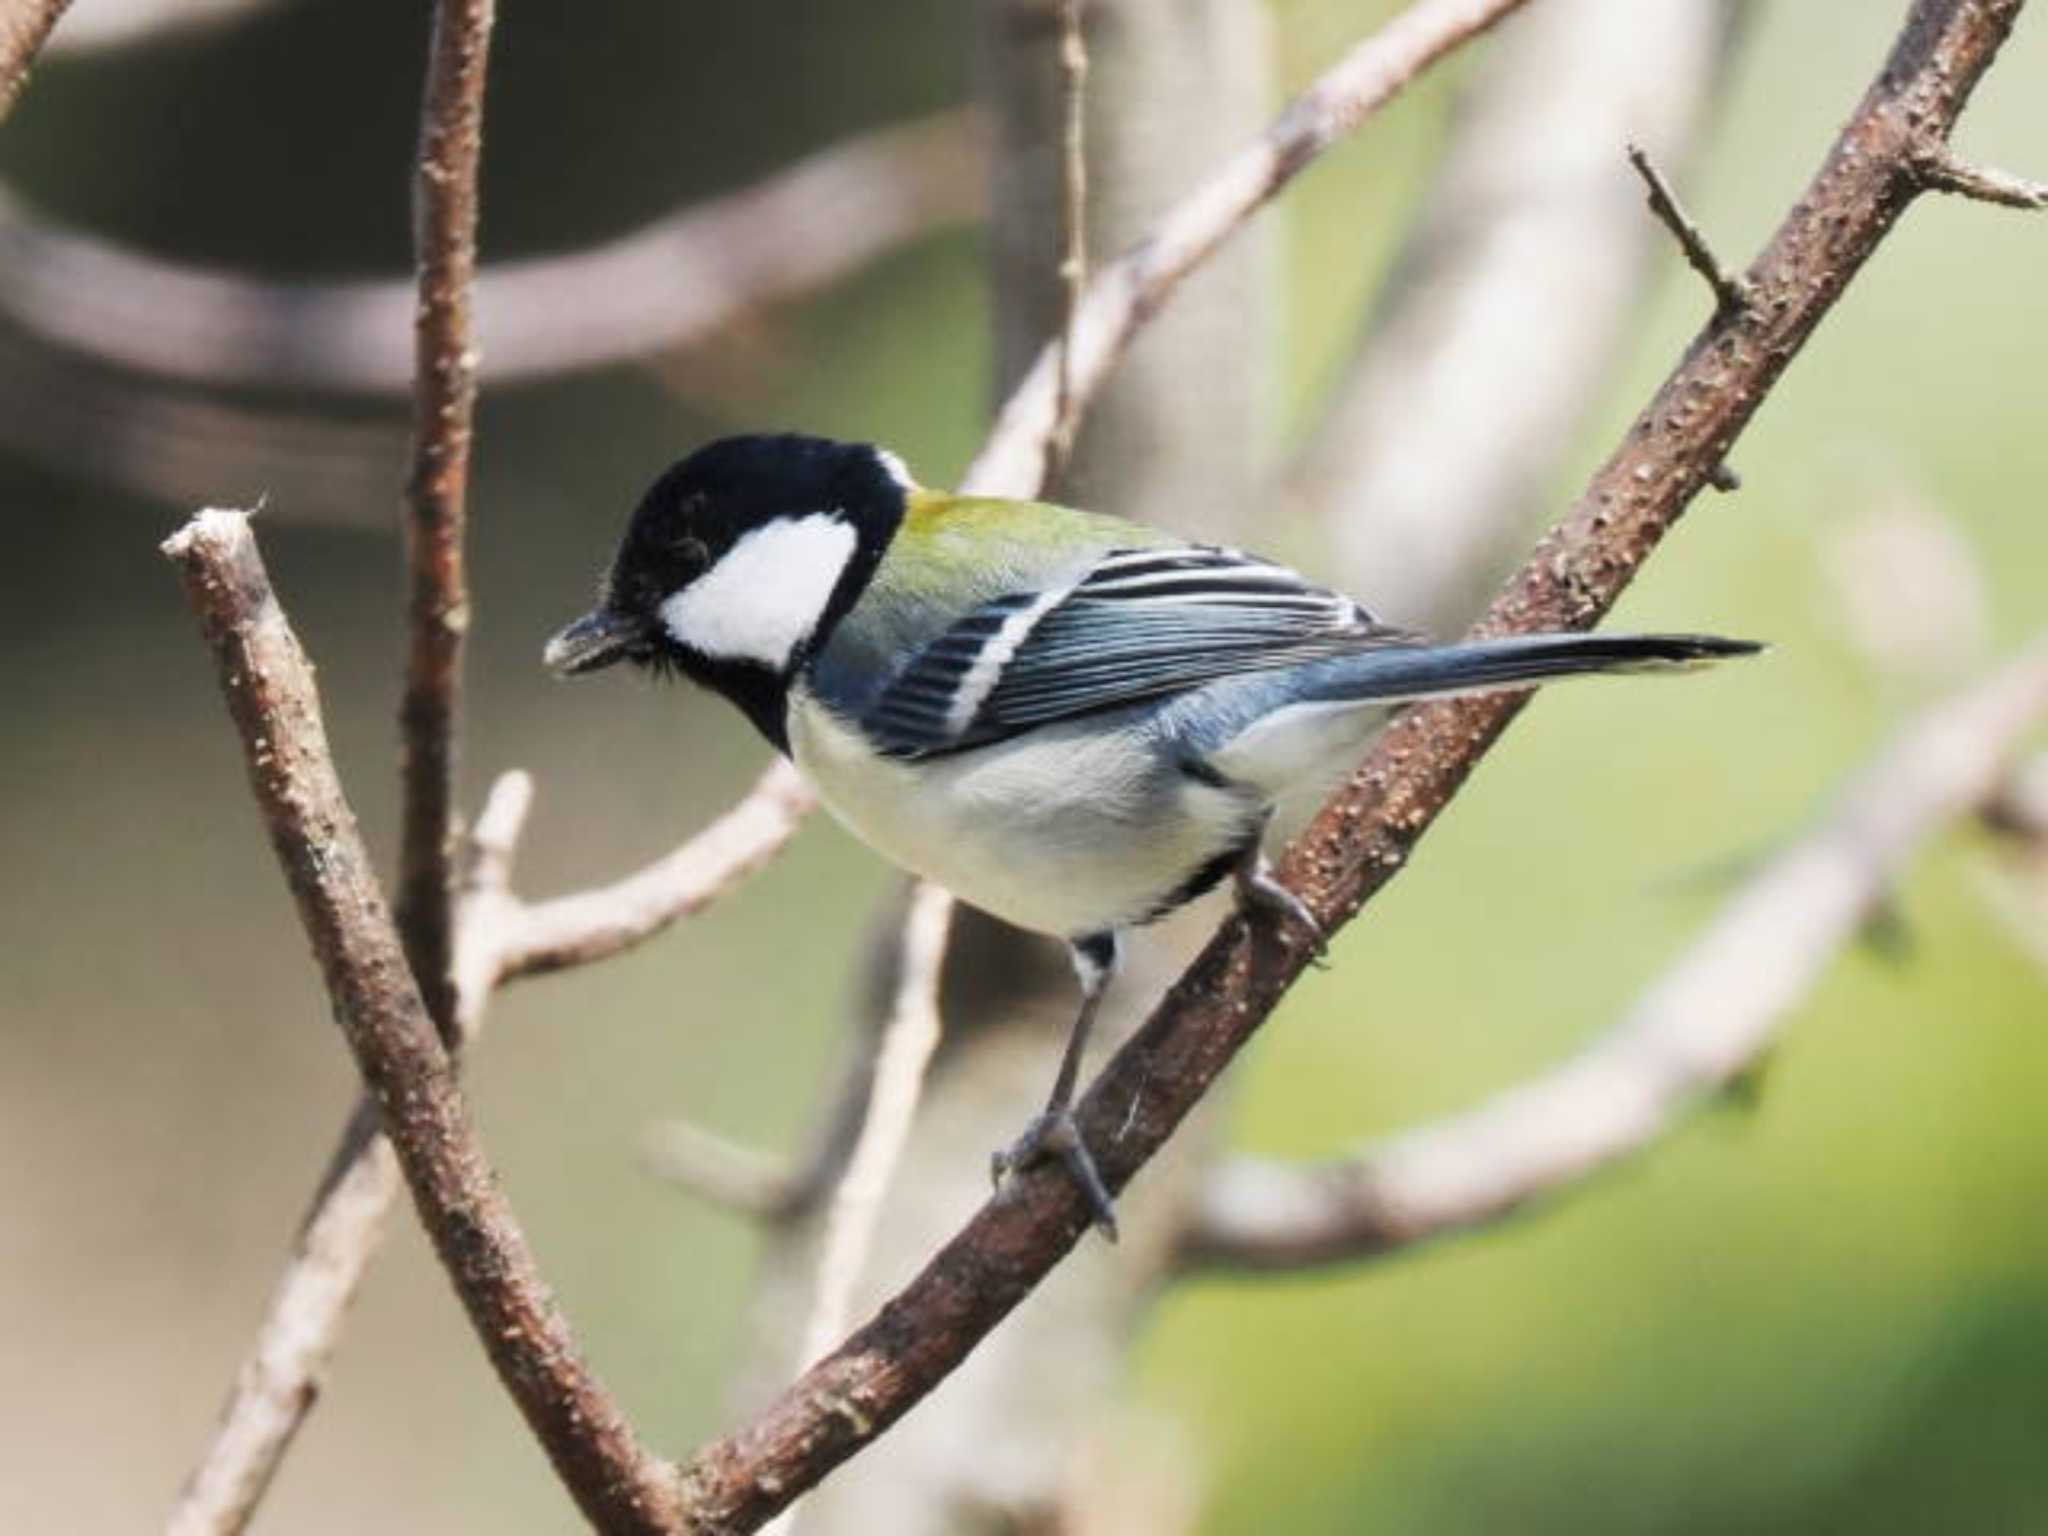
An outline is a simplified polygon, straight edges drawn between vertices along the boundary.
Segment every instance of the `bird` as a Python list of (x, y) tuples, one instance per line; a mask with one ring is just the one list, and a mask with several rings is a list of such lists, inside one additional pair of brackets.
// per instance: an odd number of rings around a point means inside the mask
[(1277, 809), (1335, 786), (1398, 705), (1422, 698), (1533, 687), (1554, 677), (1688, 667), (1760, 650), (1757, 643), (1698, 634), (1548, 633), (1434, 644), (1274, 561), (1107, 514), (1036, 501), (951, 493), (920, 486), (897, 455), (874, 445), (785, 432), (719, 438), (672, 464), (639, 499), (600, 585), (596, 606), (545, 643), (544, 665), (566, 678), (625, 662), (658, 675), (678, 674), (725, 697), (801, 772), (836, 819), (887, 859), (1009, 923), (1066, 941), (1081, 999), (1046, 1106), (991, 1162), (995, 1180), (1050, 1157), (1066, 1165), (1102, 1232), (1115, 1238), (1115, 1208), (1072, 1112), (1084, 1050), (1130, 933), (1230, 881), (1242, 910), (1280, 941), (1325, 947), (1317, 918), (1274, 874), (1264, 846)]

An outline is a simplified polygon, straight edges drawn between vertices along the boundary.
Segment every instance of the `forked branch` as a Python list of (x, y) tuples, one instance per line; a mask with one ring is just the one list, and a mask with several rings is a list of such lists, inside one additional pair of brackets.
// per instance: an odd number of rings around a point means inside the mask
[(667, 1531), (676, 1523), (674, 1470), (642, 1449), (610, 1396), (583, 1362), (486, 1159), (446, 1051), (412, 977), (356, 821), (334, 770), (309, 665), (273, 594), (244, 513), (203, 511), (166, 543), (214, 654), (224, 695), (242, 740), (251, 785), (320, 965), (336, 1015), (381, 1115), (426, 1228), (503, 1382), (586, 1514), (606, 1531)]

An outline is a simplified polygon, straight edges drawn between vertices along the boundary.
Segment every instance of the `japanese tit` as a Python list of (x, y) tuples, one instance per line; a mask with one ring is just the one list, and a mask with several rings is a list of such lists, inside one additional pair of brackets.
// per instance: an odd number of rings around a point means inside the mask
[(547, 643), (545, 664), (568, 676), (623, 662), (684, 675), (724, 695), (811, 780), (824, 804), (852, 831), (891, 860), (1011, 923), (1066, 939), (1080, 979), (1082, 1001), (1047, 1108), (995, 1162), (997, 1174), (1052, 1154), (1064, 1161), (1113, 1235), (1112, 1205), (1069, 1112), (1090, 1023), (1119, 962), (1121, 936), (1232, 879), (1240, 901), (1322, 943), (1314, 918), (1268, 871), (1261, 840), (1280, 801), (1331, 787), (1352, 765), (1393, 704), (1430, 696), (1529, 687), (1563, 675), (1683, 666), (1758, 650), (1747, 642), (1695, 635), (1546, 634), (1435, 646), (1275, 563), (1114, 517), (1043, 503), (962, 496), (919, 487), (893, 453), (871, 446), (785, 435), (728, 437), (700, 449), (662, 474), (634, 511), (594, 608)]

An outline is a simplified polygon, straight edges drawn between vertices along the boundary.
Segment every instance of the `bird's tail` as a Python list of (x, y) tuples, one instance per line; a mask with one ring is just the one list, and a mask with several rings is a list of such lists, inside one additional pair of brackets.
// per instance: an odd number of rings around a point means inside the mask
[(1765, 648), (1759, 643), (1707, 635), (1590, 633), (1517, 636), (1441, 646), (1397, 647), (1358, 653), (1329, 668), (1313, 692), (1329, 701), (1396, 701), (1529, 687), (1556, 678), (1583, 674), (1691, 670), (1731, 657), (1754, 654)]

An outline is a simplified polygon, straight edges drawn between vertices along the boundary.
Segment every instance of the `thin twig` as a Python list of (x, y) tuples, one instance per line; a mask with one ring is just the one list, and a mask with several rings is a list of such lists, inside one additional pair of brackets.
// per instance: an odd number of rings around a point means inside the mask
[[(668, 213), (621, 237), (564, 253), (486, 263), (476, 274), (474, 306), (481, 376), (494, 385), (641, 360), (699, 343), (741, 317), (818, 292), (892, 250), (981, 212), (983, 134), (972, 110), (954, 110), (860, 134), (827, 146), (746, 186)], [(416, 284), (408, 279), (296, 283), (181, 263), (48, 222), (0, 192), (0, 311), (14, 327), (52, 348), (98, 364), (208, 387), (397, 396), (413, 390)]]
[(1059, 57), (1063, 102), (1061, 200), (1061, 254), (1059, 273), (1063, 296), (1061, 329), (1058, 344), (1053, 430), (1047, 439), (1044, 481), (1055, 481), (1071, 456), (1078, 420), (1073, 388), (1073, 357), (1075, 333), (1087, 276), (1086, 231), (1087, 174), (1085, 144), (1085, 90), (1088, 62), (1082, 14), (1083, 0), (1058, 0), (1060, 35)]
[(667, 1120), (652, 1126), (642, 1142), (642, 1162), (656, 1175), (719, 1207), (775, 1228), (794, 1229), (816, 1210), (839, 1183), (863, 1136), (875, 1091), (875, 1077), (891, 1019), (879, 1000), (871, 1006), (865, 997), (886, 988), (890, 1005), (900, 989), (905, 950), (903, 935), (908, 913), (908, 889), (903, 898), (886, 903), (886, 935), (879, 934), (865, 951), (868, 977), (855, 1008), (852, 1046), (825, 1105), (815, 1118), (808, 1148), (793, 1160), (775, 1157), (684, 1120)]
[(471, 330), (471, 286), (475, 269), (484, 90), (495, 0), (437, 0), (434, 12), (415, 182), (418, 279), (413, 463), (407, 489), (406, 547), (410, 578), (410, 642), (401, 715), (403, 770), (402, 843), (396, 909), (409, 963), (444, 1040), (454, 1040), (454, 928), (455, 784), (463, 643), (470, 618), (463, 557), (477, 358)]
[(1976, 166), (1962, 159), (1946, 143), (1931, 146), (1915, 163), (1915, 172), (1928, 189), (2025, 211), (2048, 209), (2048, 184), (1991, 168)]
[(608, 885), (531, 904), (516, 917), (498, 946), (500, 976), (505, 979), (594, 963), (634, 946), (720, 897), (779, 853), (816, 804), (814, 793), (787, 761), (778, 759), (765, 771), (747, 795), (731, 809), (663, 858)]
[[(1918, 0), (1883, 70), (1752, 270), (1764, 300), (1699, 336), (1562, 525), (1547, 537), (1490, 611), (1483, 633), (1588, 627), (1605, 613), (1702, 485), (1796, 353), (1911, 199), (1905, 159), (1927, 132), (1946, 134), (2009, 31), (2021, 0)], [(751, 1531), (872, 1440), (949, 1375), (1078, 1241), (1090, 1222), (1084, 1199), (1059, 1169), (1023, 1175), (987, 1204), (873, 1318), (752, 1421), (700, 1450), (684, 1467), (685, 1504), (696, 1522), (723, 1531)], [(1266, 1017), (1311, 957), (1303, 946), (1257, 957), (1245, 924), (1234, 917), (1084, 1096), (1076, 1116), (1111, 1190), (1120, 1189), (1157, 1150)], [(1281, 873), (1329, 931), (1342, 924), (1405, 863), (1412, 848), (1525, 700), (1496, 695), (1422, 705), (1404, 714), (1284, 861)]]
[[(1086, 401), (1096, 391), (1140, 327), (1185, 278), (1323, 151), (1358, 127), (1432, 63), (1496, 23), (1527, 0), (1419, 0), (1355, 48), (1293, 101), (1262, 136), (1241, 150), (1161, 219), (1150, 234), (1095, 273), (1070, 327), (1069, 400)], [(962, 488), (978, 495), (1030, 495), (1039, 484), (1058, 419), (1059, 377), (1064, 343), (1049, 343), (1006, 401), (982, 450), (962, 478)]]
[[(798, 1364), (807, 1366), (824, 1355), (850, 1325), (855, 1287), (866, 1269), (883, 1201), (907, 1143), (923, 1089), (926, 1071), (941, 1034), (939, 991), (954, 908), (953, 897), (935, 885), (920, 881), (912, 891), (902, 930), (899, 984), (891, 1013), (881, 1035), (864, 1125), (834, 1196), (821, 1243), (813, 1301), (799, 1347)], [(781, 1527), (788, 1531), (795, 1510), (782, 1516)]]
[(1466, 1112), (1339, 1161), (1305, 1166), (1236, 1159), (1211, 1175), (1181, 1254), (1182, 1267), (1284, 1270), (1368, 1258), (1498, 1219), (1641, 1150), (1678, 1125), (1688, 1108), (1753, 1066), (1836, 957), (1885, 899), (1919, 844), (1988, 800), (2022, 735), (2048, 712), (2048, 640), (2043, 640), (1974, 686), (1922, 713), (1843, 791), (1833, 811), (1754, 874), (1685, 955), (1650, 988), (1620, 1024), (1563, 1067)]
[(335, 1014), (374, 1097), (426, 1228), (500, 1377), (587, 1517), (607, 1531), (669, 1531), (676, 1525), (675, 1470), (642, 1449), (609, 1393), (583, 1363), (484, 1154), (449, 1059), (411, 975), (354, 816), (334, 770), (309, 665), (272, 592), (245, 514), (210, 510), (197, 515), (163, 546), (180, 571), (217, 663), (224, 696), (240, 733), (252, 787), (325, 979)]
[(900, 982), (889, 1020), (883, 1029), (864, 1126), (835, 1195), (826, 1227), (814, 1306), (801, 1345), (800, 1362), (806, 1366), (824, 1354), (848, 1327), (853, 1288), (865, 1266), (879, 1207), (909, 1134), (928, 1064), (940, 1038), (939, 988), (954, 907), (952, 897), (939, 887), (921, 881), (912, 893), (902, 932)]
[(32, 65), (46, 43), (51, 32), (70, 6), (71, 0), (17, 0), (0, 9), (0, 122), (9, 115), (26, 84)]
[(1628, 159), (1646, 185), (1650, 209), (1675, 238), (1690, 265), (1709, 286), (1715, 296), (1718, 314), (1729, 317), (1740, 312), (1751, 300), (1745, 280), (1728, 272), (1719, 262), (1700, 229), (1682, 207), (1669, 183), (1641, 146), (1632, 142), (1627, 148)]
[(779, 1224), (789, 1219), (799, 1199), (801, 1172), (783, 1159), (738, 1142), (687, 1120), (669, 1118), (649, 1127), (642, 1139), (640, 1160), (649, 1173), (714, 1206), (760, 1222)]
[(216, 1430), (182, 1488), (164, 1528), (165, 1536), (233, 1536), (247, 1527), (281, 1462), (282, 1454), (315, 1401), (333, 1347), (402, 1181), (388, 1141), (375, 1132), (372, 1112), (369, 1141), (325, 1183), (294, 1242), (291, 1257), (269, 1301), (258, 1334), (236, 1376)]

